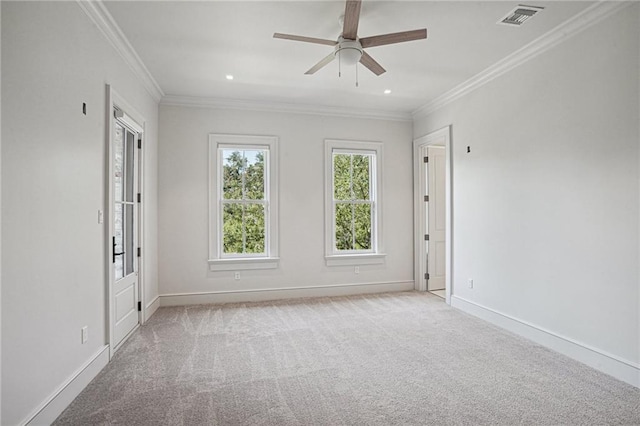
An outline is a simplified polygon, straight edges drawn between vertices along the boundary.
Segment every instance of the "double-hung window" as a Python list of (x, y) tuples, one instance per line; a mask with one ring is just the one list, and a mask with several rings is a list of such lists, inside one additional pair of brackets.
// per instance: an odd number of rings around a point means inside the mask
[(326, 250), (325, 257), (327, 265), (333, 265), (382, 263), (385, 255), (381, 253), (381, 182), (381, 168), (382, 144), (374, 142), (362, 142), (331, 140), (325, 140), (326, 181), (325, 186), (325, 222), (326, 235), (325, 240)]
[(277, 223), (277, 138), (264, 136), (220, 135), (210, 135), (210, 235), (210, 255), (209, 262), (211, 270), (265, 269), (277, 267), (278, 262)]

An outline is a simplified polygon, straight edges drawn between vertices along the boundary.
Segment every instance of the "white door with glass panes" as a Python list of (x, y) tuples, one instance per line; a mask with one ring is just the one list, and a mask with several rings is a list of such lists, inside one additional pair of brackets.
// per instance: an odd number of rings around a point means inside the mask
[(113, 340), (112, 347), (117, 347), (123, 340), (139, 323), (138, 308), (138, 225), (138, 153), (137, 144), (140, 133), (127, 125), (126, 121), (120, 118), (115, 118), (114, 123), (112, 146), (112, 152), (113, 215), (112, 257), (113, 279), (111, 283)]

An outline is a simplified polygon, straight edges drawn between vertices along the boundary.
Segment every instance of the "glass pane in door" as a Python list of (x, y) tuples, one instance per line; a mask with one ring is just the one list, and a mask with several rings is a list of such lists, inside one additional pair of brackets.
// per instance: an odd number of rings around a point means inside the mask
[(128, 204), (125, 206), (126, 210), (125, 219), (126, 217), (125, 236), (125, 276), (130, 274), (134, 272), (134, 226), (133, 222), (134, 206), (133, 204)]
[(115, 255), (118, 253), (122, 253), (124, 246), (124, 224), (125, 222), (123, 204), (116, 202), (114, 206), (115, 215), (114, 220), (114, 239), (115, 243), (113, 247), (114, 255), (115, 279), (117, 280), (124, 277), (124, 259), (123, 255)]
[(114, 142), (113, 146), (114, 150), (114, 170), (113, 168), (114, 176), (113, 175), (114, 183), (114, 197), (115, 201), (123, 201), (124, 183), (124, 158), (125, 154), (124, 145), (124, 137), (125, 129), (120, 124), (116, 123), (115, 128)]
[(125, 163), (126, 170), (125, 177), (125, 188), (126, 194), (125, 201), (130, 202), (134, 202), (134, 195), (134, 161), (135, 139), (135, 135), (127, 129), (126, 134), (126, 140)]
[(135, 247), (134, 220), (136, 196), (134, 173), (135, 167), (134, 161), (136, 136), (133, 132), (119, 123), (115, 123), (114, 141), (114, 221), (114, 265), (115, 281), (134, 273), (136, 251)]

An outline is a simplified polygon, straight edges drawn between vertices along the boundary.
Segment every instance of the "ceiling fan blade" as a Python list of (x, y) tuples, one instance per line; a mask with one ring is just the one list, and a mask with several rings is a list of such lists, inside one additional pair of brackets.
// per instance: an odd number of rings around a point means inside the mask
[(347, 0), (346, 2), (344, 19), (343, 34), (342, 33), (343, 39), (356, 40), (361, 6), (361, 0)]
[(313, 74), (328, 64), (335, 59), (335, 55), (334, 52), (332, 52), (316, 64), (306, 72), (304, 74), (309, 75)]
[(423, 29), (387, 34), (361, 38), (360, 42), (363, 48), (392, 44), (428, 38), (427, 37), (427, 29)]
[(335, 41), (324, 39), (310, 37), (294, 35), (278, 33), (274, 33), (273, 37), (276, 38), (305, 42), (319, 44), (334, 46), (338, 43)]
[(362, 64), (371, 71), (378, 76), (387, 71), (377, 62), (369, 55), (364, 51), (361, 57), (360, 62)]

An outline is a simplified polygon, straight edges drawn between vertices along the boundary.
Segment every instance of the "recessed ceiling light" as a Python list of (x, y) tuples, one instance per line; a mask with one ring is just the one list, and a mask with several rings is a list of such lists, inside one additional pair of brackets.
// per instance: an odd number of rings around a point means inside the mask
[(234, 78), (234, 76), (229, 74), (227, 74), (226, 77), (227, 80), (233, 80)]
[(384, 94), (390, 94), (391, 92), (391, 90), (390, 89), (386, 89), (385, 91), (384, 89)]

